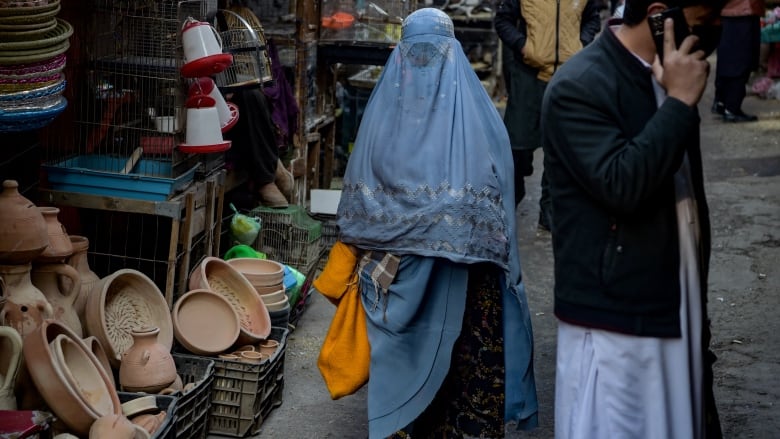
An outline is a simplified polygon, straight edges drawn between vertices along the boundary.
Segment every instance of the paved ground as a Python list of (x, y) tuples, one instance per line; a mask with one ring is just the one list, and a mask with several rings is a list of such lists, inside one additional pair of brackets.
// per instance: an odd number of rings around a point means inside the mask
[[(716, 395), (726, 438), (780, 438), (780, 321), (776, 316), (780, 305), (780, 176), (780, 102), (749, 98), (745, 104), (746, 111), (758, 113), (763, 119), (754, 124), (725, 125), (709, 114), (711, 86), (702, 103), (702, 128), (708, 196), (712, 214), (713, 242), (709, 306), (713, 329), (713, 347), (720, 360), (715, 365)], [(334, 402), (330, 399), (316, 366), (316, 358), (334, 308), (321, 297), (314, 297), (289, 341), (286, 359), (284, 401), (264, 423), (258, 438), (366, 438), (365, 391)], [(540, 407), (540, 427), (530, 434), (513, 432), (506, 434), (510, 438), (553, 438), (553, 394), (556, 321), (552, 313), (552, 260), (549, 235), (536, 233), (538, 173), (532, 177), (530, 197), (521, 204), (518, 212), (522, 262), (533, 320), (535, 341), (535, 367)]]

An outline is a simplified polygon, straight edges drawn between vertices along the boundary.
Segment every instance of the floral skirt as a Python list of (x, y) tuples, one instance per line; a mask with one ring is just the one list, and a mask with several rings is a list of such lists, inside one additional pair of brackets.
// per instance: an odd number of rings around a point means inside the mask
[(431, 438), (495, 438), (504, 437), (504, 380), (505, 372), (504, 365), (500, 277), (504, 274), (495, 265), (483, 263), (470, 266), (466, 305), (461, 333), (453, 348), (452, 363), (446, 378), (431, 404), (414, 422), (389, 437), (393, 439), (408, 438), (418, 439)]

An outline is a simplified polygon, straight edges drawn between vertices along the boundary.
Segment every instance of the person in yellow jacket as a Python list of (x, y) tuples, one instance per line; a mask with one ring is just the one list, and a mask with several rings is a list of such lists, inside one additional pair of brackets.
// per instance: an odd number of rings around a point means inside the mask
[[(575, 53), (592, 41), (601, 28), (600, 8), (603, 2), (596, 0), (499, 0), (494, 20), (494, 27), (502, 43), (503, 71), (508, 97), (503, 120), (509, 134), (515, 169), (515, 201), (518, 205), (525, 195), (524, 178), (533, 174), (533, 152), (542, 145), (540, 130), (540, 114), (542, 98), (547, 84), (557, 68)], [(540, 201), (539, 229), (549, 230), (550, 207), (546, 176), (542, 174), (542, 193)]]

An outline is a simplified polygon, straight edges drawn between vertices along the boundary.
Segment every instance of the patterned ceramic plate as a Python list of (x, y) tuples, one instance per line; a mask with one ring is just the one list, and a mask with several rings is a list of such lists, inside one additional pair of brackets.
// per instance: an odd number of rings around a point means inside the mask
[(25, 41), (0, 42), (0, 52), (5, 51), (16, 51), (20, 50), (44, 48), (55, 45), (64, 41), (70, 37), (73, 33), (73, 27), (66, 21), (61, 19), (57, 19), (57, 26), (52, 30), (45, 33), (39, 38), (33, 39), (29, 39)]
[(46, 4), (41, 4), (25, 6), (20, 6), (0, 7), (0, 16), (18, 16), (38, 14), (50, 11), (59, 8), (60, 4), (60, 0), (55, 0)]
[(60, 6), (58, 2), (54, 9), (44, 11), (33, 14), (4, 16), (0, 14), (0, 24), (31, 24), (49, 22), (51, 18), (56, 16), (60, 10)]

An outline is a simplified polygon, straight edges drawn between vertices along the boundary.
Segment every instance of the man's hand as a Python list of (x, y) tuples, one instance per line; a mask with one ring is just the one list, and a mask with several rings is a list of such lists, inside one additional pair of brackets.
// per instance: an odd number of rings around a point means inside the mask
[(700, 50), (690, 53), (698, 37), (691, 35), (686, 37), (678, 48), (675, 43), (673, 20), (669, 18), (664, 21), (664, 58), (662, 66), (657, 56), (652, 66), (653, 72), (656, 78), (666, 90), (668, 96), (673, 97), (692, 107), (696, 105), (700, 99), (706, 86), (709, 69), (709, 64), (706, 60), (704, 52)]

